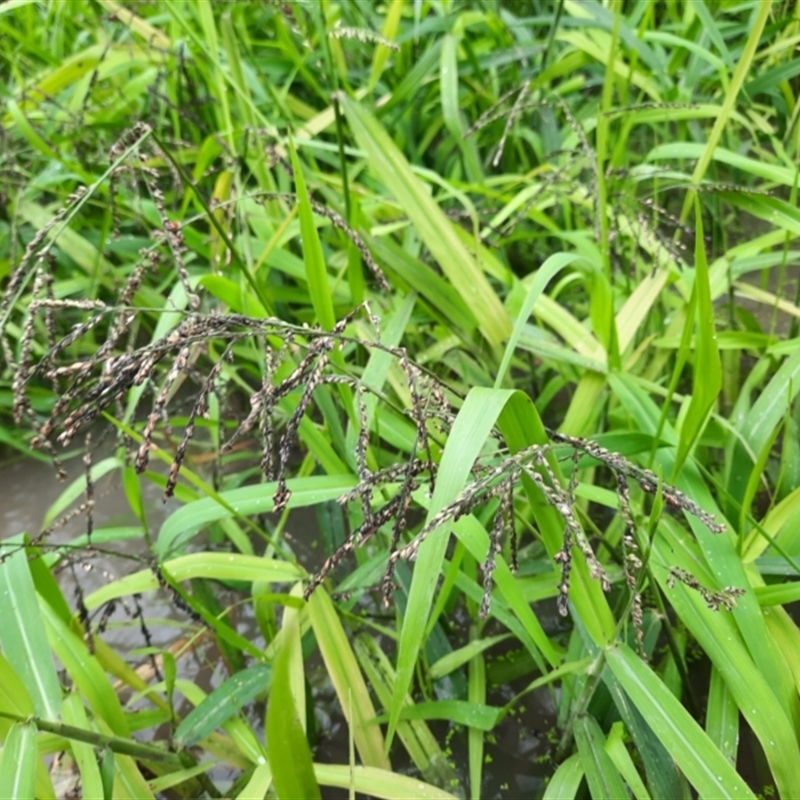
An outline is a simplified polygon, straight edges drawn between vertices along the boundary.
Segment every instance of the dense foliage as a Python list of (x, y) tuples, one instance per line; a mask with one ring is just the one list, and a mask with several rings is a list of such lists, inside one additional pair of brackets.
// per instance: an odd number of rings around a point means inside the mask
[[(57, 474), (81, 458), (82, 469), (36, 531), (13, 531), (0, 549), (0, 790), (10, 797), (319, 797), (322, 788), (376, 797), (791, 797), (800, 785), (800, 633), (790, 605), (800, 599), (799, 284), (797, 277), (800, 7), (793, 3), (447, 0), (235, 2), (7, 0), (0, 5), (0, 439), (7, 455), (52, 460)], [(106, 527), (93, 518), (98, 485), (111, 476), (121, 482), (135, 525)], [(127, 557), (98, 590), (62, 592), (63, 577), (119, 552)], [(152, 644), (148, 597), (169, 600), (182, 630), (166, 648)], [(160, 526), (150, 524), (149, 484), (179, 503)], [(125, 657), (103, 639), (110, 624), (125, 628), (142, 649)], [(64, 516), (84, 515), (86, 532), (66, 545), (52, 539)], [(323, 759), (332, 713), (343, 720), (343, 755)], [(190, 659), (200, 653), (215, 666), (208, 692), (193, 679)], [(295, 511), (313, 507), (319, 528), (300, 546)]]

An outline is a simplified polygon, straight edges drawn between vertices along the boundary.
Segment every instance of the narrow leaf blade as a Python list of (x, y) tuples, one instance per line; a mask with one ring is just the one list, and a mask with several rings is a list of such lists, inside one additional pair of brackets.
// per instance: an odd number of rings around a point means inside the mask
[(34, 797), (37, 757), (37, 728), (33, 722), (13, 724), (5, 741), (0, 760), (0, 791), (4, 800), (29, 800)]
[(39, 602), (31, 576), (26, 549), (20, 548), (0, 564), (0, 596), (3, 600), (3, 620), (0, 626), (0, 645), (14, 671), (22, 680), (33, 702), (37, 716), (50, 721), (55, 721), (59, 718), (61, 705), (61, 690), (42, 621)]
[(702, 798), (755, 798), (754, 794), (679, 701), (651, 669), (625, 644), (606, 649), (608, 665), (628, 695), (647, 720), (653, 730)]
[(255, 665), (233, 675), (212, 692), (182, 720), (175, 733), (176, 743), (182, 747), (189, 747), (206, 738), (229, 719), (240, 712), (244, 706), (268, 689), (271, 677), (271, 668), (266, 665)]

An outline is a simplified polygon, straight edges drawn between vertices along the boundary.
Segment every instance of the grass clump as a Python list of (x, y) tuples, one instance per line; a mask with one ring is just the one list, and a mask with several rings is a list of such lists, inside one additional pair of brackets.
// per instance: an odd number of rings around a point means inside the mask
[[(1, 542), (0, 585), (13, 602), (0, 638), (0, 712), (0, 785), (18, 785), (24, 796), (55, 797), (56, 783), (45, 762), (57, 736), (85, 796), (321, 796), (321, 785), (375, 797), (434, 796), (752, 796), (773, 786), (783, 797), (800, 783), (795, 621), (800, 460), (797, 447), (797, 178), (795, 17), (776, 4), (448, 3), (117, 4), (16, 3), (0, 11), (3, 58), (3, 215), (0, 219), (0, 434), (8, 451), (51, 459), (63, 478), (72, 458), (84, 457), (82, 472), (36, 531), (15, 531)], [(101, 478), (118, 474), (136, 522), (122, 573), (89, 592), (78, 578), (69, 600), (55, 579), (114, 557), (131, 531), (97, 522), (95, 510)], [(324, 682), (350, 736), (348, 758), (323, 759)], [(156, 646), (147, 604), (155, 591), (172, 603), (183, 630), (170, 646)], [(103, 640), (115, 623), (143, 643), (150, 670), (128, 663)], [(310, 506), (319, 515), (318, 556), (305, 558), (291, 515)], [(152, 484), (176, 505), (158, 530), (151, 529), (143, 493)], [(515, 754), (497, 744), (516, 725), (551, 732)], [(207, 692), (182, 671), (192, 652), (218, 666)], [(53, 536), (61, 521), (83, 514), (87, 530), (67, 544)], [(766, 764), (762, 787), (743, 752), (758, 741)], [(522, 697), (540, 698), (538, 717), (522, 710)], [(311, 690), (316, 652), (326, 677)]]

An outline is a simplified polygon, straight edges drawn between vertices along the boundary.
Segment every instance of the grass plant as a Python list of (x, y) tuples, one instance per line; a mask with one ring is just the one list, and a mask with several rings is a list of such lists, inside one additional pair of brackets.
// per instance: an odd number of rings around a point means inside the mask
[[(0, 543), (0, 785), (9, 797), (55, 798), (66, 791), (55, 765), (65, 760), (72, 789), (88, 797), (322, 797), (335, 788), (353, 797), (792, 797), (800, 783), (800, 630), (795, 622), (800, 570), (800, 520), (798, 210), (800, 8), (796, 3), (525, 0), (226, 3), (7, 0), (0, 9), (0, 437), (7, 458), (35, 457), (83, 466), (36, 531), (14, 531)], [(96, 525), (97, 488), (110, 476), (122, 483), (135, 526)], [(171, 647), (154, 646), (146, 607), (150, 592), (169, 600), (181, 624)], [(141, 545), (100, 588), (84, 593), (79, 573), (134, 537)], [(326, 685), (347, 731), (348, 757), (323, 763)], [(292, 535), (294, 511), (314, 508), (321, 524), (313, 563)], [(151, 482), (179, 505), (156, 530), (142, 488)], [(133, 662), (103, 640), (110, 625), (124, 626), (143, 647)], [(215, 682), (205, 689), (185, 674), (189, 660), (213, 651)], [(75, 516), (85, 519), (85, 533), (65, 545), (53, 533)], [(550, 711), (544, 721), (524, 709), (535, 698)], [(77, 576), (66, 597), (59, 576)]]

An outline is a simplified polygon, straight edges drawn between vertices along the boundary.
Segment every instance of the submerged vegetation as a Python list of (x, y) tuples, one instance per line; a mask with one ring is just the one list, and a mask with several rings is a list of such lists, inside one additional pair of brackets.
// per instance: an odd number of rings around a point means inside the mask
[[(45, 459), (68, 485), (37, 531), (9, 531), (0, 544), (0, 787), (11, 797), (317, 797), (321, 796), (635, 798), (792, 796), (800, 784), (800, 633), (793, 604), (800, 600), (800, 368), (797, 187), (800, 152), (800, 6), (790, 2), (421, 0), (217, 3), (9, 0), (0, 5), (0, 439), (6, 459)], [(132, 524), (108, 527), (96, 518), (97, 496), (113, 481), (122, 486)], [(149, 602), (166, 598), (179, 628), (168, 646), (155, 644)], [(154, 526), (146, 498), (152, 485), (172, 501), (163, 524)], [(89, 591), (82, 576), (110, 558), (120, 567)], [(126, 631), (132, 652), (115, 649), (105, 638), (112, 626)], [(301, 536), (296, 511), (313, 508), (319, 526)], [(86, 530), (67, 542), (58, 530), (79, 516)], [(213, 679), (200, 686), (193, 664), (210, 663)], [(338, 726), (341, 747), (323, 755)]]

